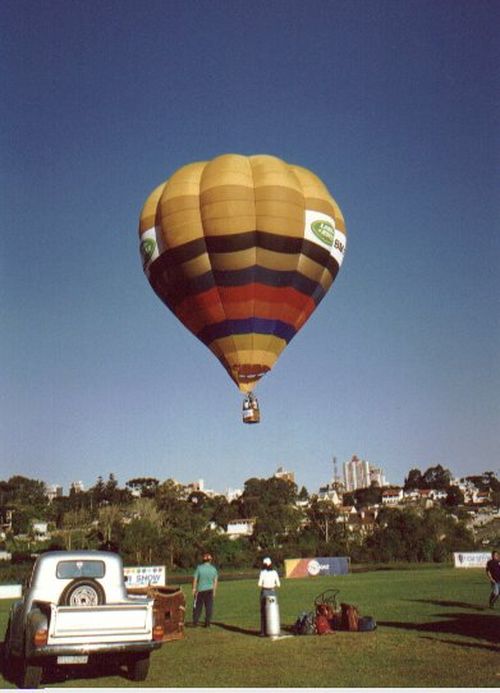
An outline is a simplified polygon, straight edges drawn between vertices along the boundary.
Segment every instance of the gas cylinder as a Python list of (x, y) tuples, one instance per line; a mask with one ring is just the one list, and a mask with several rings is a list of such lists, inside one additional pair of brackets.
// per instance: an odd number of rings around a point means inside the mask
[(266, 596), (265, 599), (266, 636), (280, 636), (280, 618), (278, 601), (276, 596)]

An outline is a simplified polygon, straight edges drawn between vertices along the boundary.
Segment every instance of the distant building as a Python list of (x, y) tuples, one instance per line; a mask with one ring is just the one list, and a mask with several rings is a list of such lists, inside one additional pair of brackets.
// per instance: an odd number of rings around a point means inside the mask
[(183, 492), (186, 497), (190, 495), (191, 493), (198, 492), (202, 493), (208, 497), (213, 497), (218, 495), (215, 491), (205, 488), (204, 479), (199, 479), (183, 486)]
[(332, 484), (328, 484), (319, 488), (318, 498), (322, 500), (330, 500), (334, 505), (338, 506), (342, 504), (342, 494), (339, 490), (337, 484), (333, 483)]
[(83, 482), (81, 481), (72, 481), (70, 485), (69, 492), (77, 493), (81, 493), (85, 492), (85, 488)]
[(35, 541), (43, 541), (49, 538), (48, 527), (48, 523), (44, 521), (32, 521), (32, 529)]
[(282, 467), (280, 466), (275, 473), (273, 477), (281, 479), (288, 481), (292, 483), (296, 483), (295, 482), (294, 472), (288, 471), (287, 471)]
[(370, 464), (370, 469), (369, 473), (370, 477), (370, 485), (373, 484), (381, 488), (386, 486), (386, 482), (384, 474), (382, 469), (373, 467), (372, 468)]
[(249, 518), (247, 519), (240, 519), (229, 521), (227, 525), (227, 529), (226, 533), (230, 539), (235, 539), (246, 536), (251, 536), (253, 532), (256, 520), (253, 518)]
[(55, 485), (45, 485), (45, 495), (51, 503), (55, 498), (63, 496), (63, 487), (60, 485), (53, 484)]
[(397, 505), (403, 501), (404, 493), (402, 488), (396, 488), (398, 489), (391, 488), (393, 489), (384, 489), (382, 492), (382, 505)]
[(228, 488), (225, 492), (225, 497), (229, 503), (237, 499), (242, 495), (243, 491), (241, 489), (237, 489)]
[(344, 472), (345, 487), (347, 491), (353, 491), (362, 488), (369, 488), (374, 483), (381, 488), (387, 484), (382, 469), (373, 467), (365, 460), (360, 459), (354, 454), (350, 461), (345, 462), (343, 466)]

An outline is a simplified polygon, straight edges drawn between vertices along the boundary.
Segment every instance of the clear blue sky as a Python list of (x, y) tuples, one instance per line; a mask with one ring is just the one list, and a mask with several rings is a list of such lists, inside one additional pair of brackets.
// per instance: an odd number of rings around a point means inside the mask
[[(208, 488), (240, 487), (249, 476), (269, 477), (279, 465), (295, 471), (297, 482), (312, 491), (331, 479), (334, 454), (340, 464), (354, 453), (385, 469), (388, 480), (400, 484), (408, 470), (442, 464), (458, 476), (500, 469), (499, 182), (500, 4), (483, 0), (358, 0), (304, 1), (3, 0), (0, 10), (1, 101), (0, 390), (0, 479), (20, 474), (67, 486), (75, 478), (89, 484), (114, 472), (121, 485), (134, 476), (172, 477), (185, 482), (203, 477)], [(225, 153), (269, 153), (314, 170), (326, 183), (343, 210), (349, 232), (345, 263), (331, 291), (258, 388), (263, 420), (259, 426), (244, 426), (240, 419), (241, 396), (217, 360), (161, 304), (142, 273), (137, 240), (138, 215), (148, 192), (183, 164)]]

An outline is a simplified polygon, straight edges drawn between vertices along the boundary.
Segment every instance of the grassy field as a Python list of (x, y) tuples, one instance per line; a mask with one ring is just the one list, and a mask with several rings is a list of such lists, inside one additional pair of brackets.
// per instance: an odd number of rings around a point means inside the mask
[[(152, 658), (150, 674), (143, 687), (471, 687), (500, 687), (500, 605), (495, 612), (487, 608), (489, 586), (482, 570), (432, 569), (377, 571), (332, 578), (283, 580), (279, 598), (283, 631), (293, 624), (300, 612), (311, 609), (316, 595), (328, 588), (340, 589), (339, 600), (356, 604), (362, 615), (372, 615), (378, 623), (377, 631), (366, 633), (339, 632), (323, 636), (297, 636), (274, 640), (257, 637), (259, 623), (257, 580), (224, 581), (219, 586), (212, 629), (186, 627), (185, 639), (166, 643)], [(84, 673), (71, 671), (66, 678), (48, 679), (41, 684), (48, 687), (136, 687), (123, 673), (115, 672), (110, 676)], [(4, 632), (10, 602), (0, 602), (0, 633)], [(188, 587), (183, 587), (188, 603), (188, 619), (190, 618), (191, 600)], [(0, 677), (0, 687), (8, 688), (14, 685)]]

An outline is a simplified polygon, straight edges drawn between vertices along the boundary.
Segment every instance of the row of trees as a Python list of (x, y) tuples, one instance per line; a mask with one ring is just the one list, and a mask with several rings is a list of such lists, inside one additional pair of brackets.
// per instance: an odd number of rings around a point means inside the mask
[[(223, 496), (209, 497), (201, 492), (193, 492), (186, 498), (184, 490), (171, 479), (164, 481), (146, 477), (131, 479), (121, 489), (112, 473), (106, 481), (101, 478), (87, 492), (74, 492), (48, 503), (42, 482), (19, 476), (0, 482), (0, 515), (12, 510), (13, 531), (9, 541), (14, 550), (20, 547), (19, 533), (30, 534), (33, 519), (49, 521), (51, 531), (50, 548), (118, 548), (128, 564), (158, 563), (167, 565), (169, 569), (193, 567), (202, 551), (207, 549), (213, 552), (219, 565), (238, 567), (254, 565), (264, 553), (271, 553), (277, 561), (292, 556), (348, 555), (355, 561), (444, 561), (452, 551), (474, 549), (474, 541), (464, 522), (445, 508), (381, 509), (371, 533), (350, 530), (346, 522), (340, 521), (338, 509), (329, 500), (323, 500), (288, 481), (274, 477), (267, 479), (252, 478), (246, 481), (242, 495), (231, 503)], [(238, 518), (253, 518), (255, 522), (252, 537), (231, 541), (224, 532), (229, 521)], [(360, 505), (366, 504), (368, 492), (380, 492), (379, 488), (357, 491), (353, 500)]]

